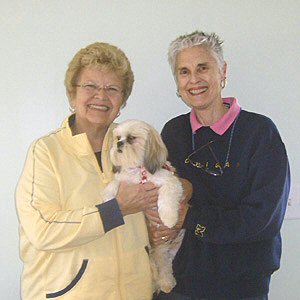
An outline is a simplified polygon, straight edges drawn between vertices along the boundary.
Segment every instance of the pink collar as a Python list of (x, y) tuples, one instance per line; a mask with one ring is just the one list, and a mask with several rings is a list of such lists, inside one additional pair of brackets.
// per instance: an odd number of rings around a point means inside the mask
[[(148, 175), (148, 173), (145, 167), (143, 166), (135, 168), (140, 170), (141, 178), (140, 184), (143, 184), (147, 182), (148, 180), (147, 173)], [(167, 161), (162, 167), (164, 169), (172, 173), (173, 175), (175, 171), (175, 168), (170, 164), (171, 163)]]
[(147, 174), (147, 170), (142, 166), (141, 168), (140, 166), (141, 178), (140, 184), (143, 184), (147, 182), (148, 181)]
[[(220, 119), (212, 125), (210, 127), (214, 132), (220, 135), (224, 134), (226, 131), (231, 125), (240, 112), (241, 108), (236, 98), (232, 97), (227, 97), (229, 98), (223, 98), (223, 102), (229, 105), (230, 107), (228, 111), (223, 115), (221, 119)], [(192, 109), (190, 115), (190, 122), (192, 129), (193, 133), (203, 126), (198, 120), (194, 109)]]

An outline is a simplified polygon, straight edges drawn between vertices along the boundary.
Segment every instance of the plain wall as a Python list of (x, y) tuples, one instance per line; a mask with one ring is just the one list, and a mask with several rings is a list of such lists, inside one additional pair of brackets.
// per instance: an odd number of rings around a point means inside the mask
[[(134, 90), (126, 106), (118, 120), (133, 118), (143, 119), (152, 124), (159, 130), (167, 120), (176, 115), (187, 112), (188, 108), (175, 96), (176, 88), (167, 61), (167, 50), (169, 43), (179, 35), (197, 30), (217, 33), (224, 41), (224, 55), (228, 65), (228, 84), (222, 95), (237, 97), (242, 108), (268, 115), (276, 123), (288, 150), (294, 186), (299, 186), (300, 174), (299, 138), (300, 96), (299, 64), (300, 60), (300, 0), (250, 0), (200, 1), (194, 0), (128, 0), (118, 1), (84, 0), (47, 0), (0, 0), (0, 58), (0, 97), (1, 187), (0, 226), (1, 230), (0, 267), (0, 280), (1, 300), (20, 300), (20, 278), (22, 267), (19, 257), (18, 234), (18, 221), (15, 209), (14, 193), (16, 184), (22, 169), (27, 150), (31, 141), (57, 127), (69, 113), (63, 82), (65, 71), (70, 60), (79, 49), (96, 41), (110, 42), (122, 48), (130, 59), (135, 75)], [(282, 267), (273, 277), (269, 300), (299, 300), (300, 288), (300, 220), (285, 220), (283, 226), (283, 246)]]

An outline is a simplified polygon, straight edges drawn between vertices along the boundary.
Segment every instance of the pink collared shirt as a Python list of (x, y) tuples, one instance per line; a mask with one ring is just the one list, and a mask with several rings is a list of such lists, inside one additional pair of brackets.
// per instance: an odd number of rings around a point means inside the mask
[[(223, 102), (227, 104), (229, 104), (229, 110), (222, 116), (223, 117), (209, 127), (216, 133), (222, 136), (231, 125), (234, 121), (238, 115), (241, 109), (241, 108), (236, 98), (232, 97), (227, 97), (229, 98), (222, 98)], [(194, 109), (192, 109), (190, 115), (190, 121), (193, 134), (194, 133), (200, 128), (203, 126), (198, 120)]]

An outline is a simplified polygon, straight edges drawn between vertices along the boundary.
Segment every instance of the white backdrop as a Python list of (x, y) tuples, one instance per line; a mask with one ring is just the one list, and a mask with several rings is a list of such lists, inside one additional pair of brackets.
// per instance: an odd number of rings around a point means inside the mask
[[(0, 226), (1, 230), (0, 267), (0, 280), (1, 300), (20, 300), (20, 276), (22, 267), (18, 252), (18, 222), (15, 210), (14, 192), (17, 181), (22, 169), (27, 149), (32, 140), (58, 127), (69, 111), (63, 83), (66, 67), (73, 55), (81, 48), (92, 42), (101, 41), (113, 43), (123, 49), (130, 59), (136, 78), (133, 93), (119, 119), (140, 118), (152, 124), (159, 130), (169, 118), (189, 110), (175, 95), (175, 86), (167, 61), (167, 50), (169, 43), (179, 35), (198, 29), (219, 34), (224, 41), (224, 52), (228, 65), (228, 85), (224, 91), (224, 96), (236, 96), (244, 109), (265, 114), (271, 117), (277, 125), (288, 150), (290, 159), (294, 186), (299, 187), (300, 173), (299, 138), (300, 126), (298, 120), (300, 116), (300, 78), (299, 74), (300, 60), (300, 0), (251, 0), (160, 0), (112, 0), (108, 1), (94, 0), (47, 0), (0, 0), (0, 36), (1, 40), (0, 55), (0, 114), (1, 170), (0, 175), (1, 189)], [(300, 220), (285, 220), (283, 227), (283, 250), (282, 267), (274, 276), (271, 285), (270, 300), (297, 300), (300, 292)]]

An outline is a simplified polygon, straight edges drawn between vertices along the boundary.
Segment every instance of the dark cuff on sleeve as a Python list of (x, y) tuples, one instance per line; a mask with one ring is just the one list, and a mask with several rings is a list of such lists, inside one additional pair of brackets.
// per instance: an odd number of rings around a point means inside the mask
[(124, 224), (124, 221), (123, 216), (119, 207), (118, 204), (117, 200), (115, 198), (104, 203), (97, 205), (96, 206), (100, 214), (105, 232), (107, 232), (115, 228)]

